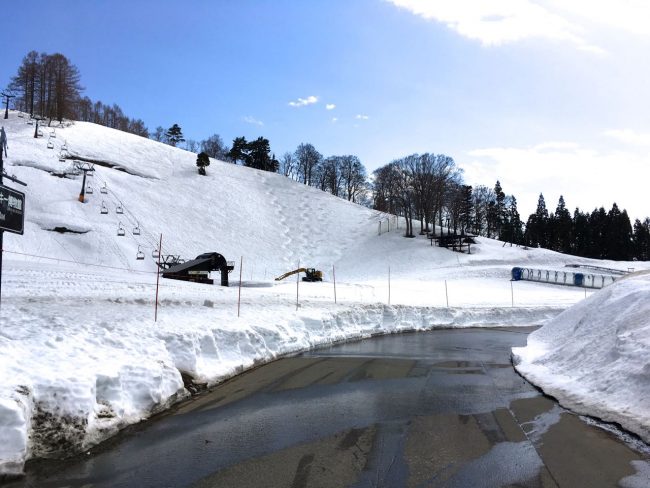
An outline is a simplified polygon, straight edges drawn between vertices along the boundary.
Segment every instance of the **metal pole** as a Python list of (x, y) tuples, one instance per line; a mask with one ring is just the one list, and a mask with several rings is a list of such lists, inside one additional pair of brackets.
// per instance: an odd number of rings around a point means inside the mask
[(391, 277), (390, 266), (388, 266), (388, 304), (390, 307), (391, 291)]
[(333, 264), (332, 268), (333, 272), (334, 296), (335, 304), (337, 303), (336, 286), (335, 268)]
[(160, 267), (160, 261), (162, 242), (162, 235), (161, 233), (160, 238), (158, 252), (158, 259), (157, 266), (158, 264), (157, 275), (156, 293), (155, 308), (155, 322), (157, 322), (157, 315), (158, 301), (159, 291)]
[(238, 300), (238, 311), (237, 316), (240, 317), (240, 313), (241, 293), (242, 278), (243, 262), (243, 256), (241, 256), (240, 261), (240, 277), (239, 281)]
[[(296, 283), (296, 311), (298, 310), (299, 306), (299, 288), (300, 276), (300, 272), (296, 273), (297, 278)], [(300, 267), (300, 260), (298, 263), (298, 270)]]
[(79, 202), (84, 203), (85, 199), (85, 190), (86, 176), (87, 172), (84, 168), (83, 173), (83, 178), (81, 191), (78, 198)]
[(449, 308), (448, 295), (447, 281), (445, 279), (445, 286), (446, 302), (447, 308)]
[(512, 307), (514, 307), (514, 294), (513, 287), (513, 283), (511, 280), (511, 295), (512, 303)]

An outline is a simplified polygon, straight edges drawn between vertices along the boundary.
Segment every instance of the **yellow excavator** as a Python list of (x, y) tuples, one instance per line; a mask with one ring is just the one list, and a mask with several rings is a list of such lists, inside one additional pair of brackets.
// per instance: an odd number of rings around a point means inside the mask
[(274, 279), (278, 281), (282, 280), (292, 275), (297, 273), (304, 272), (306, 276), (302, 277), (302, 281), (311, 282), (322, 281), (323, 273), (315, 268), (299, 268), (288, 272)]

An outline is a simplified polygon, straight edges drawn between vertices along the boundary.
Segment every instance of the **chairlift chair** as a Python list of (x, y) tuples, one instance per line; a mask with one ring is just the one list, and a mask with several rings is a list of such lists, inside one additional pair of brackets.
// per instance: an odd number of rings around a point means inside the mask
[(100, 212), (102, 214), (108, 214), (108, 209), (105, 205), (103, 201), (102, 200)]
[(24, 114), (21, 112), (19, 112), (18, 115), (19, 118), (24, 118)]
[(100, 188), (100, 192), (103, 194), (107, 194), (108, 193), (107, 188), (106, 181), (103, 186)]
[(62, 151), (59, 155), (59, 161), (61, 162), (65, 162), (66, 160), (66, 154), (63, 152)]
[(50, 133), (50, 137), (52, 138), (56, 138), (56, 136), (55, 129), (53, 128)]
[(88, 184), (86, 187), (86, 194), (93, 194), (93, 188), (92, 186)]
[(138, 246), (138, 250), (136, 256), (136, 260), (144, 260), (145, 256), (144, 252), (141, 250), (141, 246), (139, 244)]
[(39, 137), (43, 137), (44, 134), (42, 130), (39, 128), (37, 133)]
[(154, 249), (152, 252), (152, 258), (157, 259), (160, 257), (160, 254), (158, 249)]
[(121, 223), (121, 222), (118, 223), (117, 236), (125, 236), (125, 230)]
[(34, 122), (32, 118), (30, 118), (29, 120), (28, 118), (27, 124), (30, 125), (34, 125)]
[(132, 234), (135, 235), (140, 235), (141, 233), (139, 226), (140, 225), (136, 225), (133, 229)]
[(62, 152), (63, 151), (67, 151), (68, 147), (67, 148), (67, 143), (65, 140), (64, 143), (61, 147)]
[(47, 148), (49, 149), (53, 149), (54, 147), (54, 145), (49, 139), (47, 143)]
[(116, 214), (122, 214), (124, 213), (123, 208), (121, 204), (118, 204), (116, 208)]

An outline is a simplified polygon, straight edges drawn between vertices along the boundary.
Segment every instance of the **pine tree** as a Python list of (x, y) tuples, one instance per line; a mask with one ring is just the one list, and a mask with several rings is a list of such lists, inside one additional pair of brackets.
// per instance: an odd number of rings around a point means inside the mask
[(279, 165), (278, 161), (275, 159), (275, 155), (271, 156), (270, 153), (270, 143), (268, 139), (261, 137), (248, 143), (248, 157), (245, 164), (250, 167), (256, 168), (264, 171), (277, 172)]
[(506, 196), (502, 189), (500, 182), (497, 179), (494, 189), (495, 196), (494, 221), (494, 229), (498, 238), (503, 241), (501, 234), (503, 230), (505, 218), (506, 218), (506, 209), (505, 202)]
[(572, 224), (573, 233), (572, 254), (579, 256), (588, 257), (589, 244), (591, 240), (591, 229), (589, 225), (589, 216), (576, 208), (574, 214)]
[(526, 245), (533, 247), (547, 247), (548, 243), (548, 225), (549, 217), (543, 194), (540, 193), (537, 208), (535, 213), (530, 215), (527, 222), (525, 239)]
[(206, 171), (205, 168), (210, 165), (210, 159), (207, 153), (203, 152), (200, 152), (197, 156), (196, 164), (198, 168), (198, 171), (200, 175), (206, 175)]
[(248, 161), (249, 157), (249, 146), (246, 138), (242, 136), (243, 137), (236, 137), (233, 141), (232, 148), (227, 152), (227, 156), (235, 165), (239, 161), (246, 165)]
[(646, 218), (642, 223), (639, 219), (635, 220), (633, 231), (633, 252), (635, 258), (641, 261), (646, 261), (650, 260), (650, 219)]
[(184, 142), (185, 140), (182, 133), (182, 130), (178, 124), (173, 124), (173, 126), (169, 128), (165, 134), (166, 140), (167, 143), (175, 148), (180, 142)]
[(554, 216), (552, 233), (554, 237), (554, 240), (552, 249), (564, 253), (570, 253), (572, 249), (573, 235), (573, 225), (570, 213), (566, 208), (565, 202), (563, 196), (560, 196)]

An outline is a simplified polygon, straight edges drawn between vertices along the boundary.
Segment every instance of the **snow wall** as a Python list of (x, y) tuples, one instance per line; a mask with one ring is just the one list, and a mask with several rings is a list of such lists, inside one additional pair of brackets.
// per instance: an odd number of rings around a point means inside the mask
[[(0, 475), (21, 475), (26, 459), (38, 457), (61, 457), (84, 450), (113, 435), (121, 428), (140, 421), (189, 396), (180, 373), (211, 386), (254, 366), (318, 346), (392, 333), (478, 326), (517, 326), (539, 324), (558, 314), (559, 308), (475, 308), (451, 309), (371, 305), (351, 308), (335, 314), (320, 310), (302, 311), (273, 326), (241, 325), (231, 326), (215, 325), (183, 329), (176, 324), (139, 331), (137, 341), (129, 351), (109, 333), (97, 335), (105, 339), (98, 345), (97, 336), (77, 337), (81, 342), (72, 347), (65, 342), (51, 341), (50, 347), (60, 348), (61, 364), (71, 363), (67, 374), (53, 371), (50, 377), (35, 376), (27, 380), (10, 371), (4, 371), (6, 381), (0, 403)], [(84, 351), (83, 341), (92, 341), (87, 350), (101, 351), (101, 355), (88, 355), (84, 365), (79, 365), (79, 358), (69, 358), (73, 351)]]
[(557, 399), (564, 406), (577, 412), (620, 424), (624, 428), (639, 435), (645, 442), (650, 442), (650, 324), (650, 274), (639, 273), (621, 279), (565, 311), (536, 331), (529, 335), (527, 347), (513, 348), (513, 357), (517, 370), (529, 380)]

